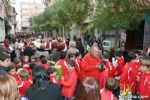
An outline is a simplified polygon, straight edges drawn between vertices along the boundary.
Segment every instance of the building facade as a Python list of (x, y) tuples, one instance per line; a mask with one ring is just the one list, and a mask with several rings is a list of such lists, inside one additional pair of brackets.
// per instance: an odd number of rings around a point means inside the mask
[(0, 42), (4, 40), (6, 35), (11, 34), (15, 34), (16, 19), (16, 13), (15, 8), (11, 6), (11, 4), (10, 0), (0, 0)]
[(33, 16), (37, 15), (44, 11), (44, 5), (41, 4), (43, 3), (37, 3), (33, 1), (33, 2), (26, 1), (22, 1), (21, 3), (20, 1), (20, 11), (21, 23), (20, 24), (21, 28), (21, 32), (28, 33), (30, 33), (30, 26), (29, 19), (32, 15)]

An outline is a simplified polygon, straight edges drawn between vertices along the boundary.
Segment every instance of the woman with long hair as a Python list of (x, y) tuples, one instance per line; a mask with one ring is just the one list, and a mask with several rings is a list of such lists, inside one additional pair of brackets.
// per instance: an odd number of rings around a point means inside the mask
[(33, 71), (33, 75), (32, 73), (33, 79), (33, 83), (29, 89), (27, 89), (26, 93), (26, 97), (30, 100), (51, 100), (49, 99), (54, 100), (58, 100), (60, 92), (59, 87), (58, 88), (57, 84), (54, 84), (50, 82), (48, 75), (45, 68), (42, 66), (38, 66), (34, 68)]
[(75, 100), (101, 100), (100, 91), (99, 86), (94, 78), (90, 77), (86, 77), (83, 81), (84, 82), (80, 85), (78, 93), (76, 97), (75, 96)]
[(0, 70), (0, 100), (18, 100), (19, 98), (17, 87), (17, 83), (16, 83), (15, 79), (8, 74), (7, 73), (7, 72)]

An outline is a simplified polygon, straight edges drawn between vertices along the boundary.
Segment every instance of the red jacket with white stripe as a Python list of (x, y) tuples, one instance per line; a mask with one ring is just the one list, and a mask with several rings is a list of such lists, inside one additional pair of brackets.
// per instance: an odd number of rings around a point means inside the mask
[(126, 88), (131, 88), (131, 92), (134, 93), (136, 92), (137, 86), (136, 78), (138, 75), (138, 69), (139, 67), (134, 63), (128, 62), (130, 63), (126, 63), (123, 69), (123, 71), (120, 77), (120, 86), (122, 90), (124, 86)]
[(75, 69), (71, 70), (72, 71), (68, 70), (65, 75), (64, 80), (60, 81), (60, 83), (62, 86), (61, 94), (62, 96), (70, 98), (74, 96), (74, 92), (76, 88), (77, 78), (77, 74)]
[(109, 75), (110, 77), (114, 77), (115, 76), (115, 72), (116, 70), (113, 64), (111, 64), (113, 63), (109, 61), (105, 61), (105, 66), (108, 71), (109, 71)]
[(81, 83), (84, 77), (84, 71), (82, 69), (82, 63), (80, 59), (78, 58), (75, 59), (76, 64), (75, 68), (76, 68), (78, 78), (80, 81)]
[(147, 73), (141, 73), (139, 77), (140, 77), (139, 86), (139, 92), (141, 97), (143, 97), (142, 100), (150, 100), (150, 73), (145, 74)]
[(32, 82), (31, 80), (27, 79), (25, 80), (23, 80), (18, 83), (19, 94), (22, 96), (25, 96), (26, 90), (31, 86)]
[(117, 60), (117, 63), (118, 65), (116, 69), (116, 75), (119, 76), (121, 75), (124, 65), (125, 65), (124, 58), (121, 58)]
[(104, 88), (100, 90), (101, 94), (101, 100), (117, 100), (115, 96), (114, 96), (112, 92)]
[(90, 53), (86, 55), (85, 55), (83, 59), (82, 60), (82, 68), (84, 72), (84, 77), (88, 77), (88, 76), (92, 77), (97, 80), (99, 80), (99, 76), (101, 71), (99, 70), (101, 69), (96, 68), (96, 65), (101, 63), (101, 61), (100, 57), (94, 57), (90, 55)]
[(110, 71), (106, 70), (102, 72), (101, 71), (100, 78), (100, 89), (101, 89), (105, 88), (105, 84), (108, 78), (110, 78), (109, 72)]

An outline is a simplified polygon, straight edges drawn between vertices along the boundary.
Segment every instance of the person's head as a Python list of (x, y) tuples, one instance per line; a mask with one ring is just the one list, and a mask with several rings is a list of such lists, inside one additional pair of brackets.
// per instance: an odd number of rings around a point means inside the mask
[(108, 90), (113, 92), (118, 86), (117, 81), (113, 78), (108, 78), (105, 84), (105, 88)]
[(115, 58), (118, 59), (119, 59), (123, 56), (121, 51), (117, 51), (119, 52), (115, 52)]
[(39, 58), (39, 59), (41, 62), (43, 58), (45, 58), (44, 54), (43, 56), (42, 54)]
[(47, 70), (48, 75), (52, 75), (51, 74), (55, 75), (56, 73), (56, 68), (54, 67), (49, 67)]
[(18, 74), (20, 75), (18, 76), (22, 79), (20, 80), (24, 80), (28, 79), (29, 75), (29, 71), (27, 70), (21, 69), (23, 70), (20, 70)]
[(10, 59), (9, 50), (8, 50), (4, 47), (0, 45), (0, 66), (9, 67), (9, 66), (11, 63), (10, 64)]
[(26, 63), (29, 62), (29, 57), (28, 56), (24, 56), (23, 61), (24, 62)]
[(65, 59), (66, 57), (66, 52), (62, 51), (61, 51), (60, 55), (60, 59)]
[(21, 66), (22, 66), (22, 63), (20, 59), (15, 59), (15, 63), (16, 67)]
[(14, 100), (19, 100), (19, 97), (17, 88), (17, 84), (14, 78), (12, 77), (4, 71), (0, 70), (0, 100), (11, 100), (9, 99)]
[(134, 52), (129, 52), (126, 58), (128, 63), (129, 62), (130, 62), (135, 60), (136, 58), (136, 56)]
[(30, 63), (30, 68), (31, 70), (36, 67), (36, 64), (34, 63)]
[(42, 64), (47, 64), (47, 60), (44, 56), (44, 58), (42, 58), (41, 62), (42, 60)]
[(67, 65), (68, 70), (71, 70), (75, 68), (76, 64), (74, 60), (70, 60), (69, 62), (68, 60), (68, 67)]
[(50, 82), (48, 76), (48, 75), (44, 66), (36, 66), (33, 70), (32, 76), (33, 78), (33, 84), (32, 85), (33, 89), (42, 90), (44, 90), (49, 86)]
[(81, 60), (82, 57), (80, 53), (78, 52), (76, 52), (75, 55), (76, 58), (80, 58)]
[(141, 63), (140, 70), (144, 73), (150, 72), (150, 60), (145, 59), (141, 61)]
[(100, 56), (99, 55), (99, 50), (98, 46), (95, 46), (95, 45), (91, 47), (90, 52), (91, 56), (96, 57)]
[(74, 41), (70, 41), (69, 46), (71, 48), (76, 48), (76, 42)]
[(104, 52), (103, 57), (105, 59), (109, 59), (110, 58), (110, 54), (108, 52)]
[(68, 54), (68, 59), (71, 60), (75, 60), (75, 54), (71, 53)]
[(94, 78), (90, 77), (86, 77), (83, 81), (84, 82), (80, 85), (76, 98), (75, 96), (75, 100), (101, 100), (100, 95), (100, 93), (99, 86)]

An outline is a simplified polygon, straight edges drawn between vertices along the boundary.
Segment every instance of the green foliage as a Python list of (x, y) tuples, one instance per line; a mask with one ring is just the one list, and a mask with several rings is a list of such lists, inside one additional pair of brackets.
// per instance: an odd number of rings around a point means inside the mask
[(101, 28), (104, 31), (113, 30), (130, 29), (134, 29), (138, 28), (138, 25), (141, 20), (142, 20), (142, 16), (137, 11), (137, 10), (132, 8), (129, 2), (129, 0), (101, 0), (99, 1), (99, 5), (97, 5), (97, 7), (96, 11), (93, 16), (93, 24), (94, 22), (96, 26)]

